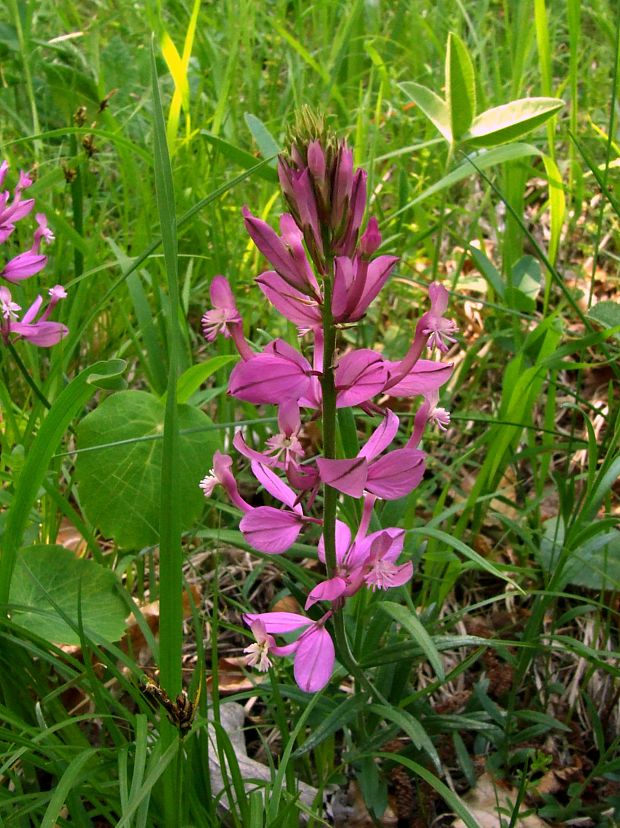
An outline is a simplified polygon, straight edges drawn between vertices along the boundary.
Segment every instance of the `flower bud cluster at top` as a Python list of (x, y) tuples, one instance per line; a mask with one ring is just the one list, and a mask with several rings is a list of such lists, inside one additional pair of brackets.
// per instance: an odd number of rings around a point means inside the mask
[[(0, 334), (5, 344), (14, 339), (23, 338), (40, 347), (51, 347), (67, 335), (68, 329), (62, 324), (48, 319), (57, 302), (67, 296), (61, 284), (48, 289), (49, 301), (41, 313), (43, 298), (39, 295), (27, 310), (20, 316), (21, 306), (15, 302), (9, 288), (0, 283)], [(30, 249), (14, 256), (7, 261), (0, 273), (1, 280), (16, 285), (38, 273), (45, 267), (48, 258), (41, 251), (43, 242), (50, 243), (55, 239), (44, 214), (38, 212), (35, 216), (37, 226)], [(31, 178), (22, 171), (12, 194), (7, 190), (0, 192), (0, 244), (4, 244), (13, 233), (17, 222), (24, 219), (34, 208), (34, 199), (24, 197), (24, 193), (33, 183)], [(3, 186), (9, 166), (5, 159), (0, 165), (0, 191)]]
[[(382, 242), (377, 222), (372, 216), (361, 233), (366, 209), (366, 172), (354, 169), (352, 152), (345, 142), (328, 135), (322, 122), (305, 112), (292, 136), (290, 152), (279, 159), (278, 174), (289, 212), (280, 216), (280, 235), (246, 208), (242, 209), (246, 230), (271, 266), (255, 279), (262, 293), (277, 310), (298, 327), (301, 341), (308, 343), (309, 356), (278, 338), (257, 352), (245, 338), (242, 319), (227, 279), (217, 275), (212, 281), (210, 291), (212, 308), (203, 315), (203, 331), (208, 342), (219, 336), (231, 337), (241, 357), (231, 374), (227, 392), (242, 401), (278, 406), (278, 432), (268, 439), (262, 451), (248, 444), (239, 430), (233, 439), (234, 448), (249, 461), (254, 477), (282, 508), (271, 505), (253, 506), (239, 494), (231, 457), (216, 451), (212, 472), (200, 483), (207, 498), (219, 484), (243, 514), (239, 527), (249, 545), (263, 553), (284, 554), (308, 525), (319, 524), (324, 529), (318, 545), (318, 557), (326, 566), (328, 576), (309, 592), (305, 610), (322, 601), (327, 607), (318, 621), (298, 613), (272, 612), (243, 616), (257, 640), (246, 649), (248, 664), (266, 671), (271, 665), (270, 655), (294, 655), (295, 680), (304, 691), (315, 692), (327, 685), (335, 663), (335, 648), (325, 624), (360, 588), (385, 589), (405, 584), (413, 575), (412, 562), (396, 563), (403, 549), (404, 531), (394, 527), (368, 533), (376, 500), (392, 500), (406, 496), (423, 480), (426, 454), (419, 448), (425, 426), (432, 422), (445, 431), (450, 419), (447, 410), (437, 407), (440, 387), (449, 379), (453, 364), (421, 358), (426, 348), (447, 352), (454, 339), (455, 323), (443, 317), (448, 305), (448, 293), (438, 282), (429, 286), (430, 307), (417, 322), (408, 351), (400, 361), (389, 361), (375, 349), (339, 350), (337, 336), (338, 327), (359, 321), (388, 279), (399, 258), (375, 253)], [(335, 456), (336, 408), (354, 407), (381, 419), (355, 458)], [(399, 417), (376, 401), (376, 397), (421, 397), (411, 434), (401, 447), (388, 450), (399, 429)], [(302, 441), (302, 414), (306, 410), (319, 412), (323, 426), (323, 456), (307, 457)], [(339, 492), (362, 500), (362, 518), (354, 530), (335, 516)], [(322, 517), (310, 514), (320, 487), (324, 492)], [(294, 642), (277, 646), (273, 635), (301, 632)]]

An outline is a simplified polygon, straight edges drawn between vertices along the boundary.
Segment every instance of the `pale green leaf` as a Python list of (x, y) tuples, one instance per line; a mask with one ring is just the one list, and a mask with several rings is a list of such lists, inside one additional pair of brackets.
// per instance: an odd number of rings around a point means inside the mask
[(404, 92), (419, 108), (434, 125), (448, 143), (452, 143), (452, 134), (450, 122), (450, 115), (447, 103), (432, 91), (422, 85), (412, 82), (401, 83), (401, 87)]
[(563, 101), (555, 98), (535, 97), (521, 99), (490, 109), (480, 114), (474, 119), (468, 132), (461, 139), (477, 146), (489, 147), (516, 140), (534, 129), (546, 121), (564, 105)]
[(455, 34), (451, 32), (448, 37), (445, 70), (447, 104), (449, 110), (452, 136), (456, 143), (467, 131), (471, 125), (476, 113), (476, 101), (475, 76), (473, 64), (465, 43)]

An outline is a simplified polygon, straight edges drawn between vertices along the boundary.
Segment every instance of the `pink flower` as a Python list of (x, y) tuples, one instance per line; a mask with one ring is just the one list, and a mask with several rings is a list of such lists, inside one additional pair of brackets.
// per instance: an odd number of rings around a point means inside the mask
[(243, 438), (241, 432), (237, 431), (233, 440), (234, 445), (240, 453), (251, 460), (255, 460), (268, 466), (276, 466), (286, 470), (291, 463), (296, 463), (298, 458), (303, 457), (304, 452), (298, 437), (301, 426), (298, 403), (293, 400), (286, 400), (279, 407), (278, 420), (280, 431), (266, 441), (267, 451), (259, 452), (249, 447)]
[(300, 400), (310, 387), (311, 366), (301, 354), (281, 339), (277, 339), (269, 344), (261, 353), (253, 355), (251, 359), (239, 363), (233, 368), (229, 380), (228, 392), (239, 399), (256, 404), (277, 404), (288, 399)]
[(262, 292), (274, 307), (285, 317), (298, 326), (300, 334), (319, 328), (322, 324), (322, 315), (319, 302), (314, 298), (292, 286), (275, 271), (267, 271), (258, 276), (256, 280)]
[(352, 259), (345, 256), (337, 256), (335, 260), (335, 272), (332, 305), (334, 320), (339, 323), (346, 322), (352, 323), (360, 320), (370, 304), (376, 297), (386, 282), (393, 268), (398, 261), (398, 257), (390, 256), (381, 256), (370, 262), (359, 256)]
[[(332, 639), (324, 626), (332, 612), (327, 613), (317, 622), (296, 613), (282, 612), (270, 612), (260, 614), (247, 614), (243, 616), (244, 622), (251, 628), (257, 639), (258, 650), (249, 648), (247, 663), (252, 665), (261, 663), (268, 666), (268, 652), (281, 656), (294, 655), (294, 677), (299, 687), (305, 692), (312, 693), (322, 690), (327, 684), (332, 674), (335, 661), (335, 651)], [(271, 636), (294, 632), (304, 630), (294, 643), (280, 646), (275, 645)], [(255, 626), (258, 621), (261, 626)]]
[[(336, 530), (336, 572), (333, 577), (320, 583), (310, 592), (305, 606), (306, 610), (319, 601), (327, 601), (334, 602), (341, 598), (350, 597), (365, 585), (373, 589), (387, 589), (403, 585), (413, 576), (413, 565), (410, 561), (399, 566), (395, 563), (402, 551), (405, 533), (402, 529), (389, 528), (375, 532), (365, 537), (359, 531), (356, 539), (352, 543), (350, 529), (342, 521), (337, 521)], [(322, 537), (319, 543), (318, 553), (320, 561), (325, 562), (324, 542)]]
[(429, 294), (431, 301), (431, 309), (424, 314), (417, 323), (414, 340), (405, 357), (395, 368), (391, 373), (390, 379), (386, 385), (386, 391), (399, 384), (404, 378), (408, 376), (418, 361), (425, 347), (435, 347), (444, 352), (448, 350), (447, 341), (454, 342), (452, 335), (456, 330), (455, 322), (442, 318), (448, 306), (449, 296), (448, 291), (438, 283), (434, 281), (429, 287)]
[(32, 276), (44, 268), (47, 262), (47, 256), (40, 254), (41, 243), (44, 238), (48, 243), (54, 240), (53, 232), (47, 227), (47, 220), (44, 214), (36, 214), (38, 227), (34, 234), (33, 244), (30, 250), (20, 254), (9, 260), (0, 274), (3, 278), (12, 283), (16, 283)]
[(220, 334), (227, 338), (232, 337), (237, 349), (244, 360), (251, 359), (254, 355), (243, 334), (243, 325), (241, 317), (237, 309), (233, 294), (228, 281), (225, 277), (218, 275), (213, 278), (210, 288), (210, 296), (213, 309), (205, 312), (202, 318), (202, 326), (204, 335), (207, 341), (213, 341)]
[(213, 461), (214, 465), (209, 474), (203, 478), (199, 485), (206, 497), (210, 497), (217, 485), (222, 485), (231, 501), (235, 505), (242, 511), (247, 512), (253, 508), (240, 496), (236, 481), (231, 471), (232, 463), (232, 458), (216, 450), (213, 456)]
[(302, 242), (303, 235), (296, 225), (293, 217), (288, 214), (283, 214), (280, 219), (281, 239), (277, 234), (266, 222), (253, 216), (247, 207), (243, 207), (243, 213), (246, 229), (260, 251), (268, 260), (284, 281), (292, 287), (304, 294), (313, 295), (318, 295), (318, 284), (307, 259)]
[(58, 301), (66, 297), (66, 291), (62, 286), (58, 285), (49, 290), (50, 300), (46, 308), (35, 322), (36, 317), (42, 306), (44, 299), (39, 295), (25, 313), (20, 322), (17, 317), (17, 312), (22, 308), (13, 301), (9, 289), (3, 286), (0, 287), (0, 333), (6, 343), (12, 333), (40, 347), (50, 347), (56, 344), (68, 334), (68, 327), (58, 322), (48, 321), (48, 318)]
[(425, 469), (425, 453), (416, 449), (407, 447), (395, 450), (378, 459), (374, 459), (390, 444), (398, 429), (399, 423), (398, 417), (389, 410), (383, 422), (371, 436), (356, 458), (350, 459), (334, 459), (318, 458), (317, 464), (322, 482), (346, 494), (356, 497), (361, 497), (365, 491), (387, 500), (397, 499), (406, 495), (419, 485), (423, 477)]
[(317, 519), (304, 516), (302, 506), (298, 503), (296, 493), (272, 471), (262, 463), (252, 460), (251, 465), (254, 476), (274, 498), (284, 504), (286, 508), (282, 510), (271, 506), (262, 506), (249, 509), (240, 522), (240, 530), (249, 544), (259, 551), (269, 554), (281, 554), (289, 549), (297, 539), (305, 523), (321, 523)]

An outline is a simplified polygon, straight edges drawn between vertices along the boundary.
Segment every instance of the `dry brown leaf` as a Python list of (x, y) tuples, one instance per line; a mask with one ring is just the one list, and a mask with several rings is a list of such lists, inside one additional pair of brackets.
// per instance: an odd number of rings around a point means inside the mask
[[(262, 674), (258, 672), (254, 672), (251, 678), (247, 675), (247, 668), (244, 672), (243, 668), (246, 664), (246, 659), (242, 656), (236, 657), (225, 657), (218, 659), (218, 687), (219, 693), (223, 695), (251, 690), (259, 683), (263, 681), (267, 678), (267, 674)], [(213, 687), (213, 676), (209, 675), (206, 679), (207, 688), (211, 694)]]
[(83, 556), (87, 549), (87, 543), (75, 526), (73, 526), (66, 518), (62, 518), (55, 542), (72, 551), (79, 557)]
[[(502, 828), (511, 816), (519, 793), (513, 788), (493, 779), (488, 773), (484, 773), (477, 781), (476, 786), (462, 798), (464, 803), (481, 828)], [(535, 815), (525, 815), (518, 818), (515, 824), (515, 828), (547, 828), (548, 824)], [(458, 818), (453, 824), (452, 828), (466, 828), (464, 821)], [(522, 806), (521, 813), (525, 814), (529, 809)]]

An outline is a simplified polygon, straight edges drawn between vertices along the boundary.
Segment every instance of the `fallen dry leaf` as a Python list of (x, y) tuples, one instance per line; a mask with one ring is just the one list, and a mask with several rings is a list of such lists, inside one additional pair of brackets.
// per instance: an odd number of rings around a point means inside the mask
[[(463, 802), (479, 825), (479, 828), (503, 828), (510, 819), (519, 793), (513, 788), (493, 779), (488, 773), (484, 773), (477, 781), (476, 786), (463, 797)], [(521, 808), (522, 814), (514, 824), (514, 828), (547, 828), (548, 824), (535, 815), (527, 814), (528, 809), (526, 805)], [(464, 821), (458, 818), (453, 824), (452, 828), (466, 828)]]

